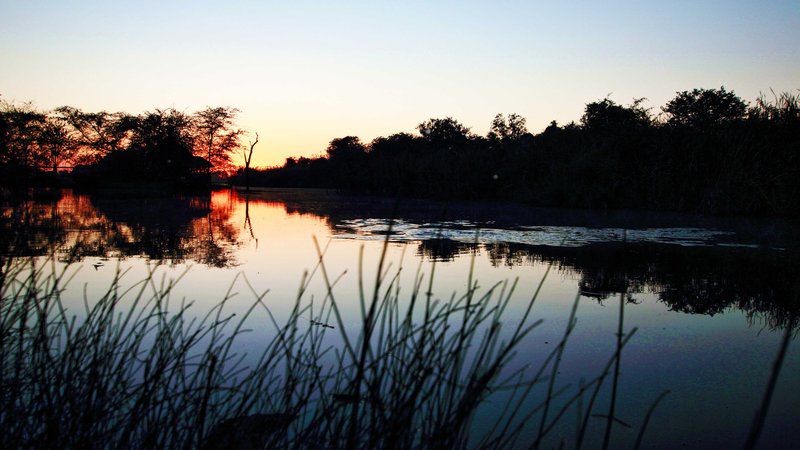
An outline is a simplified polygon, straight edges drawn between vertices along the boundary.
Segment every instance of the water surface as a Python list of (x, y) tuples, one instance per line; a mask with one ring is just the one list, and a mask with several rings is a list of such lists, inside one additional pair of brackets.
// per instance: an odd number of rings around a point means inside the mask
[[(519, 350), (517, 365), (541, 363), (562, 333), (575, 297), (579, 295), (577, 327), (566, 348), (557, 385), (575, 385), (596, 375), (614, 350), (621, 300), (624, 304), (624, 329), (639, 328), (622, 357), (618, 417), (632, 427), (616, 426), (614, 446), (630, 446), (650, 404), (664, 389), (671, 391), (654, 413), (644, 444), (653, 448), (720, 448), (741, 446), (765, 387), (783, 329), (798, 312), (796, 230), (788, 224), (768, 220), (714, 219), (687, 215), (556, 210), (490, 203), (443, 203), (348, 196), (313, 190), (215, 191), (207, 195), (165, 195), (119, 191), (78, 193), (67, 190), (51, 194), (6, 197), (2, 210), (0, 248), (4, 256), (34, 256), (38, 262), (79, 268), (63, 297), (77, 314), (84, 300), (101, 296), (117, 269), (128, 270), (123, 279), (132, 284), (152, 269), (164, 280), (184, 275), (172, 296), (192, 300), (200, 311), (219, 302), (233, 282), (232, 311), (245, 311), (251, 295), (242, 275), (256, 291), (270, 290), (264, 300), (279, 315), (291, 309), (304, 271), (313, 270), (318, 258), (313, 238), (319, 241), (329, 273), (341, 277), (333, 290), (343, 309), (345, 326), (356, 328), (359, 320), (358, 293), (359, 255), (363, 246), (363, 279), (372, 281), (384, 240), (389, 239), (387, 261), (401, 270), (401, 290), (411, 292), (415, 271), (429, 275), (435, 266), (434, 292), (443, 301), (465, 291), (470, 270), (484, 289), (506, 280), (519, 280), (508, 313), (510, 319), (520, 315), (539, 282), (548, 273), (533, 312), (545, 321)], [(800, 418), (800, 353), (794, 340), (782, 371), (761, 442), (763, 448), (786, 447)], [(256, 352), (269, 327), (254, 318), (252, 331), (242, 342), (242, 350)], [(569, 444), (574, 434), (574, 414), (568, 414), (554, 433)], [(501, 406), (490, 401), (479, 413), (477, 424)], [(318, 276), (310, 284), (309, 293), (324, 297), (324, 288)], [(592, 440), (601, 437), (604, 418), (591, 423)], [(605, 411), (609, 393), (604, 391), (597, 411)]]

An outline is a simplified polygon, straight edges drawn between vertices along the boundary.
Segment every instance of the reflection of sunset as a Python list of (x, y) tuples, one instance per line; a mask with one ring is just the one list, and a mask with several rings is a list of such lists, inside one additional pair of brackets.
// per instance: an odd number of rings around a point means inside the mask
[(29, 228), (15, 230), (9, 253), (49, 254), (55, 252), (65, 261), (81, 260), (85, 257), (119, 257), (140, 256), (177, 263), (187, 260), (196, 260), (214, 266), (224, 266), (234, 263), (231, 248), (238, 240), (238, 231), (229, 222), (231, 208), (221, 203), (212, 204), (207, 197), (193, 196), (174, 198), (128, 198), (125, 207), (107, 193), (93, 197), (64, 190), (60, 198), (51, 203), (28, 201), (8, 211), (9, 219), (29, 224)]

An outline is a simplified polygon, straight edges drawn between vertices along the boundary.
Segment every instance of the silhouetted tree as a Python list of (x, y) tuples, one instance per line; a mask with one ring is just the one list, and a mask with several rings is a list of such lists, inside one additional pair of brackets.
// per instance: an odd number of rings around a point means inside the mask
[(130, 144), (124, 149), (110, 153), (99, 162), (98, 168), (102, 177), (109, 180), (144, 181), (163, 181), (188, 179), (197, 169), (207, 169), (209, 165), (204, 159), (193, 155), (194, 142), (191, 117), (174, 109), (151, 111), (137, 117), (131, 131)]
[(57, 172), (59, 166), (66, 161), (70, 161), (75, 155), (79, 147), (77, 142), (71, 134), (67, 124), (58, 118), (48, 117), (39, 125), (37, 132), (36, 141), (37, 159), (41, 161), (41, 165), (51, 168), (53, 173)]
[(491, 141), (498, 141), (505, 142), (518, 140), (528, 133), (526, 125), (526, 119), (513, 112), (506, 117), (502, 114), (497, 114), (493, 120), (487, 138)]
[(444, 118), (432, 118), (419, 124), (417, 128), (420, 133), (425, 140), (433, 144), (434, 146), (451, 148), (458, 145), (464, 144), (471, 137), (470, 130), (456, 120), (450, 117)]
[[(668, 120), (656, 122), (640, 98), (625, 107), (607, 98), (587, 104), (579, 125), (572, 122), (560, 127), (555, 121), (537, 136), (527, 132), (524, 118), (516, 114), (496, 115), (486, 138), (476, 135), (453, 118), (432, 118), (418, 125), (419, 135), (400, 133), (375, 139), (367, 146), (354, 135), (332, 140), (324, 157), (287, 159), (283, 167), (252, 171), (248, 162), (231, 179), (264, 185), (339, 188), (380, 194), (473, 199), (511, 199), (549, 206), (668, 209), (721, 213), (768, 214), (800, 217), (800, 172), (796, 149), (800, 143), (800, 95), (783, 94), (771, 102), (761, 98), (750, 108), (733, 93), (722, 88), (684, 91), (662, 108)], [(163, 180), (175, 185), (199, 182), (212, 170), (229, 173), (232, 151), (239, 151), (241, 131), (234, 127), (235, 108), (208, 108), (191, 116), (171, 110), (161, 110), (136, 116), (120, 113), (87, 113), (68, 107), (41, 113), (29, 105), (1, 104), (0, 109), (0, 181), (18, 183), (57, 182), (64, 177), (55, 177), (42, 170), (80, 161), (89, 162), (72, 171), (75, 182)]]
[(619, 105), (610, 99), (606, 98), (600, 101), (590, 103), (586, 105), (584, 114), (581, 119), (582, 126), (591, 131), (610, 131), (646, 127), (651, 124), (651, 119), (647, 110), (641, 106), (645, 99), (635, 99), (631, 105), (627, 107)]
[(87, 162), (93, 162), (112, 152), (122, 149), (129, 143), (130, 135), (136, 125), (137, 117), (124, 113), (110, 113), (103, 111), (95, 113), (88, 113), (76, 108), (68, 106), (62, 106), (53, 111), (55, 117), (69, 125), (72, 129), (71, 133), (72, 137), (79, 149), (81, 158)]
[(544, 130), (542, 133), (543, 136), (548, 136), (557, 134), (558, 132), (562, 130), (562, 129), (555, 120), (552, 120)]
[(19, 105), (4, 101), (0, 101), (0, 164), (16, 166), (35, 166), (35, 159), (34, 147), (41, 127), (45, 120), (46, 115), (38, 111), (30, 104)]
[(47, 112), (40, 112), (29, 104), (16, 104), (0, 101), (0, 163), (1, 181), (8, 182), (11, 174), (15, 183), (59, 182), (60, 178), (45, 174), (43, 169), (55, 172), (59, 166), (74, 166), (73, 177), (76, 182), (167, 180), (178, 181), (192, 179), (198, 181), (197, 175), (202, 172), (206, 174), (212, 169), (226, 173), (232, 165), (231, 155), (240, 148), (239, 138), (242, 132), (234, 127), (234, 120), (237, 110), (230, 108), (208, 108), (191, 116), (171, 109), (154, 111), (135, 116), (124, 113), (88, 113), (73, 107), (63, 106)]
[[(572, 122), (560, 127), (555, 121), (537, 136), (526, 132), (524, 119), (516, 114), (496, 116), (486, 138), (475, 135), (453, 118), (430, 119), (418, 125), (419, 135), (401, 133), (373, 139), (364, 153), (362, 144), (353, 136), (332, 142), (326, 157), (288, 160), (284, 167), (250, 173), (258, 184), (278, 186), (332, 187), (379, 194), (445, 198), (512, 199), (545, 206), (666, 209), (727, 213), (797, 215), (800, 208), (800, 175), (796, 149), (800, 142), (800, 98), (785, 94), (772, 103), (761, 100), (748, 111), (747, 120), (729, 119), (741, 114), (726, 114), (706, 126), (675, 126), (655, 121), (641, 98), (623, 106), (607, 98), (587, 104), (580, 124)], [(727, 123), (725, 133), (717, 133), (713, 123)], [(724, 99), (734, 94), (720, 91)], [(350, 159), (336, 155), (359, 155)]]
[(401, 157), (414, 154), (419, 148), (418, 142), (418, 138), (408, 133), (397, 133), (386, 137), (379, 137), (374, 139), (370, 144), (370, 154), (378, 158), (389, 157)]
[(731, 91), (727, 91), (723, 86), (718, 89), (694, 89), (690, 91), (678, 92), (675, 98), (669, 101), (662, 109), (668, 116), (667, 123), (671, 125), (698, 127), (709, 127), (744, 119), (747, 109), (747, 104)]
[(254, 141), (250, 143), (249, 152), (243, 149), (243, 157), (245, 164), (244, 170), (245, 178), (246, 190), (249, 191), (250, 189), (250, 177), (249, 179), (250, 166), (254, 149), (259, 140), (258, 132), (257, 134), (256, 132)]
[(359, 138), (354, 136), (345, 136), (347, 137), (333, 139), (329, 144), (326, 150), (326, 153), (329, 159), (333, 161), (342, 160), (351, 160), (363, 156), (366, 152), (366, 147), (361, 143)]
[(234, 127), (238, 109), (227, 107), (209, 107), (204, 110), (196, 112), (193, 117), (197, 135), (197, 143), (194, 154), (205, 157), (217, 171), (228, 171), (231, 167), (232, 154), (241, 146), (239, 141), (242, 131)]

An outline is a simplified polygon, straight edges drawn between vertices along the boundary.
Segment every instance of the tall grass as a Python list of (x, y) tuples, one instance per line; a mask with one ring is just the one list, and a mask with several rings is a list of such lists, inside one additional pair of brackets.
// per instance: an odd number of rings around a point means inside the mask
[[(84, 298), (84, 311), (68, 311), (61, 295), (75, 273), (74, 266), (59, 267), (54, 261), (7, 259), (0, 278), (0, 448), (222, 448), (485, 448), (540, 447), (568, 411), (577, 409), (576, 443), (583, 444), (588, 422), (605, 379), (612, 374), (616, 391), (620, 353), (637, 330), (622, 331), (622, 308), (616, 347), (600, 374), (574, 389), (557, 386), (558, 365), (576, 323), (577, 295), (563, 335), (539, 367), (513, 369), (511, 363), (518, 347), (542, 321), (534, 318), (534, 306), (548, 271), (517, 317), (508, 317), (507, 310), (517, 282), (502, 282), (482, 289), (470, 270), (466, 292), (442, 302), (433, 297), (435, 261), (426, 275), (418, 265), (411, 291), (401, 298), (399, 282), (403, 267), (392, 269), (386, 260), (386, 240), (372, 289), (368, 289), (359, 263), (360, 324), (354, 329), (346, 323), (334, 291), (340, 278), (328, 272), (323, 251), (318, 244), (318, 265), (304, 276), (287, 319), (280, 321), (263, 300), (266, 293), (255, 291), (243, 277), (253, 296), (248, 309), (239, 316), (227, 312), (232, 289), (205, 315), (197, 315), (191, 303), (170, 298), (177, 280), (158, 279), (152, 267), (146, 278), (126, 288), (119, 268), (105, 293), (96, 299)], [(273, 329), (258, 355), (244, 355), (237, 344), (258, 311)], [(475, 432), (477, 410), (500, 394), (505, 405)], [(313, 277), (321, 277), (325, 287), (324, 298), (313, 299), (308, 292)], [(652, 412), (651, 407), (639, 435), (637, 447)], [(614, 414), (613, 405), (607, 417), (609, 433)]]

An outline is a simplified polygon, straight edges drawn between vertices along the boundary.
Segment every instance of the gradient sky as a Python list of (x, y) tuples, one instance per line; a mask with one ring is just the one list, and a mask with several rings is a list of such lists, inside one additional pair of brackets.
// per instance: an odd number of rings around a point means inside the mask
[(288, 155), (317, 155), (331, 138), (354, 134), (365, 140), (399, 131), (412, 131), (418, 123), (430, 117), (453, 116), (483, 135), (496, 112), (515, 112), (527, 117), (530, 131), (540, 131), (551, 120), (578, 120), (586, 103), (610, 95), (613, 100), (627, 104), (633, 97), (646, 97), (656, 109), (680, 90), (725, 86), (749, 101), (762, 92), (800, 89), (800, 1), (758, 1), (519, 2), (515, 1), (456, 2), (302, 1), (187, 1), (153, 2), (0, 0), (0, 92), (5, 100), (30, 100), (43, 109), (67, 104), (89, 110), (141, 112), (159, 106), (191, 112), (209, 105), (228, 105), (241, 109), (239, 125), (262, 136), (253, 161), (257, 165), (279, 164)]

